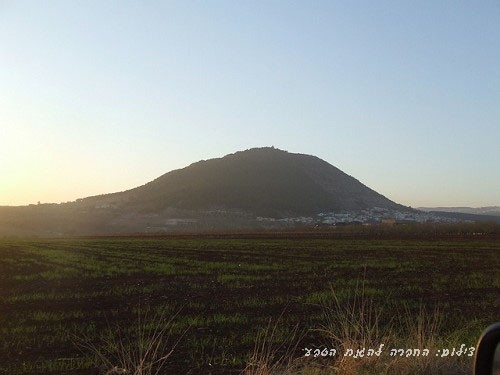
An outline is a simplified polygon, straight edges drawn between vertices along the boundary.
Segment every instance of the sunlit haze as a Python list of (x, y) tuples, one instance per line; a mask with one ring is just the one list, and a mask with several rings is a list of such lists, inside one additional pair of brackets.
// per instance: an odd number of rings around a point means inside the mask
[(171, 170), (199, 161), (254, 147), (273, 146), (287, 151), (316, 155), (390, 199), (408, 206), (500, 206), (500, 1), (429, 1), (425, 2), (345, 1), (151, 1), (147, 2), (57, 1), (0, 1), (0, 206), (69, 201), (88, 196), (126, 190), (143, 184)]

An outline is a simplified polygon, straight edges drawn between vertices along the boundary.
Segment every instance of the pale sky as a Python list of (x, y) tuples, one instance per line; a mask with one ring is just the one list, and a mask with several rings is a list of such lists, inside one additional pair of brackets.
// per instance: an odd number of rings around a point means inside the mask
[(125, 190), (143, 184), (167, 172), (199, 161), (254, 147), (272, 146), (289, 151), (316, 155), (394, 201), (411, 206), (500, 206), (500, 1), (259, 1), (44, 1), (0, 0), (0, 206), (69, 201), (82, 197)]

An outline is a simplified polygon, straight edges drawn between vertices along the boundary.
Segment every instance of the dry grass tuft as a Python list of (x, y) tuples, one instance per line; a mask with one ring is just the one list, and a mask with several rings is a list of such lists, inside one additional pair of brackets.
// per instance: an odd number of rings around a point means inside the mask
[[(369, 375), (390, 374), (433, 374), (450, 375), (471, 374), (472, 359), (466, 355), (451, 357), (436, 356), (438, 349), (448, 348), (457, 344), (452, 338), (442, 337), (441, 326), (443, 316), (438, 307), (430, 312), (422, 305), (416, 313), (411, 311), (407, 306), (403, 306), (399, 315), (391, 320), (384, 320), (384, 307), (375, 305), (373, 298), (366, 296), (364, 282), (357, 284), (355, 291), (349, 300), (341, 302), (333, 287), (331, 299), (322, 304), (325, 322), (318, 331), (325, 337), (326, 347), (337, 351), (335, 356), (320, 358), (292, 358), (299, 342), (292, 347), (290, 339), (280, 346), (273, 344), (277, 323), (272, 328), (270, 320), (268, 327), (256, 340), (255, 348), (243, 373), (247, 375), (318, 375), (335, 374), (350, 375), (365, 374)], [(390, 356), (391, 349), (404, 349), (405, 355)], [(276, 354), (285, 345), (294, 350), (285, 350), (283, 355)], [(429, 355), (423, 355), (423, 349), (429, 349)], [(412, 350), (410, 355), (406, 356), (408, 348)], [(355, 355), (359, 349), (360, 356)], [(350, 352), (354, 355), (343, 355)]]
[[(444, 319), (438, 307), (429, 312), (422, 304), (417, 314), (412, 313), (407, 306), (403, 306), (399, 316), (389, 321), (382, 322), (382, 317), (385, 316), (383, 307), (375, 307), (373, 298), (365, 296), (364, 282), (357, 285), (354, 294), (349, 301), (341, 302), (332, 288), (332, 298), (328, 303), (322, 304), (326, 323), (319, 331), (323, 333), (332, 347), (337, 349), (337, 355), (329, 371), (323, 373), (343, 374), (347, 375), (362, 374), (467, 374), (471, 374), (471, 362), (469, 357), (441, 357), (436, 355), (438, 349), (450, 347), (450, 341), (441, 336), (441, 324)], [(410, 356), (390, 356), (391, 348), (404, 349), (420, 349), (420, 351), (412, 351)], [(364, 348), (364, 355), (360, 358), (344, 355), (350, 348), (355, 352)], [(426, 356), (422, 355), (424, 349), (428, 349), (430, 354)], [(366, 356), (368, 349), (373, 349), (371, 356)], [(378, 351), (379, 355), (372, 355)]]
[(139, 375), (164, 374), (163, 370), (180, 339), (173, 343), (169, 343), (173, 321), (178, 313), (168, 318), (165, 312), (152, 314), (147, 310), (143, 311), (139, 309), (137, 313), (137, 321), (133, 329), (117, 326), (111, 326), (108, 322), (108, 327), (100, 338), (100, 344), (95, 344), (93, 339), (85, 335), (79, 335), (75, 340), (75, 344), (83, 351), (94, 355), (102, 365), (96, 370), (96, 374), (128, 374)]
[[(337, 354), (334, 358), (334, 362), (329, 373), (352, 374), (369, 373), (378, 366), (380, 358), (375, 355), (358, 358), (343, 355), (350, 350), (354, 352), (365, 349), (364, 355), (371, 348), (375, 353), (384, 347), (380, 348), (381, 344), (387, 345), (393, 333), (392, 328), (392, 321), (381, 325), (382, 309), (376, 307), (372, 299), (368, 298), (365, 293), (365, 282), (357, 283), (354, 294), (349, 301), (341, 302), (333, 288), (331, 288), (332, 299), (322, 304), (325, 320), (325, 324), (318, 330), (326, 336), (329, 347), (337, 350)], [(378, 371), (372, 373), (380, 373), (380, 368)]]
[(270, 317), (267, 327), (259, 332), (256, 338), (253, 352), (249, 355), (249, 359), (245, 368), (241, 374), (246, 375), (291, 375), (296, 373), (299, 360), (294, 358), (300, 338), (298, 336), (298, 324), (283, 337), (279, 338), (280, 334), (278, 332), (280, 328), (284, 312), (282, 312), (278, 319), (273, 323)]

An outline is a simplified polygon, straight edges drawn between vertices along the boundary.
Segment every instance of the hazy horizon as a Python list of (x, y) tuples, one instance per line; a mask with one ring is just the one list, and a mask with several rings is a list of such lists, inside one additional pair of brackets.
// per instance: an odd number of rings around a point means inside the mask
[(500, 205), (500, 151), (500, 43), (500, 2), (486, 1), (477, 4), (465, 2), (394, 3), (384, 2), (249, 2), (122, 2), (118, 3), (53, 1), (45, 4), (33, 1), (2, 1), (0, 11), (0, 206), (72, 201), (89, 196), (117, 192), (140, 186), (170, 171), (204, 159), (210, 159), (254, 147), (273, 146), (290, 152), (316, 155), (391, 200), (411, 207), (479, 207)]

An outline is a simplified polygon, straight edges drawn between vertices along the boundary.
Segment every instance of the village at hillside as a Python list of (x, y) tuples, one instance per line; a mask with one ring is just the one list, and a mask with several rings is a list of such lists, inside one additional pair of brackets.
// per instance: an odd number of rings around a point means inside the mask
[(301, 224), (341, 225), (352, 224), (386, 224), (390, 225), (397, 224), (422, 223), (454, 223), (460, 221), (455, 218), (447, 217), (430, 212), (419, 211), (415, 210), (411, 211), (401, 211), (384, 208), (374, 207), (374, 208), (357, 211), (327, 212), (318, 214), (314, 217), (308, 216), (294, 217), (278, 219), (263, 217), (257, 217), (257, 221), (264, 222), (277, 222)]

